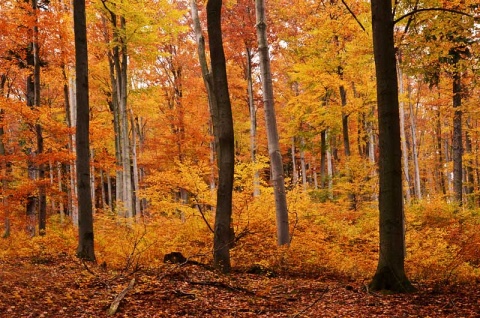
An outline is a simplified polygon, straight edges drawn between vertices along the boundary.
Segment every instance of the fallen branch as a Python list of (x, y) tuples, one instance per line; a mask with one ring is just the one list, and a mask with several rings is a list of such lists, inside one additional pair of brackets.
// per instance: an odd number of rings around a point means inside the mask
[(329, 290), (328, 287), (327, 287), (316, 300), (302, 310), (293, 315), (292, 318), (294, 318), (298, 317), (302, 314), (306, 312), (307, 310), (311, 308), (317, 303), (321, 300), (328, 290)]
[(108, 315), (114, 315), (116, 312), (118, 308), (120, 303), (127, 293), (128, 291), (132, 289), (135, 283), (135, 278), (132, 278), (132, 279), (129, 284), (123, 291), (118, 294), (112, 303), (110, 307), (107, 312)]

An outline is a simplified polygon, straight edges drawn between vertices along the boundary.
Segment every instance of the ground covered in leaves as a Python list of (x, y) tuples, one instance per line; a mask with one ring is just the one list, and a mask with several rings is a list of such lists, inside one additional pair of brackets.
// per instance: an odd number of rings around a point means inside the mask
[(319, 274), (314, 276), (290, 275), (275, 273), (259, 267), (251, 273), (236, 271), (229, 275), (221, 275), (204, 266), (193, 264), (166, 264), (155, 269), (140, 269), (126, 273), (112, 270), (105, 264), (85, 264), (68, 254), (60, 254), (53, 257), (10, 259), (0, 260), (0, 317), (105, 317), (115, 298), (134, 280), (133, 288), (127, 291), (114, 316), (121, 317), (478, 317), (480, 310), (480, 291), (475, 282), (470, 285), (446, 285), (424, 282), (417, 284), (418, 292), (405, 295), (388, 295), (368, 292), (364, 281), (354, 281), (329, 274)]

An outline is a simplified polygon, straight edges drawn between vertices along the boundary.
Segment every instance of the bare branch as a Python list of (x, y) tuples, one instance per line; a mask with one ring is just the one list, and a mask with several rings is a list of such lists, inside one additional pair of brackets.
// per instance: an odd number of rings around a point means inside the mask
[(342, 2), (351, 15), (352, 15), (359, 25), (363, 31), (366, 31), (365, 27), (362, 24), (356, 16), (355, 14), (350, 8), (344, 0), (342, 0)]
[(392, 22), (395, 24), (406, 18), (421, 12), (430, 11), (440, 11), (453, 13), (466, 16), (473, 18), (471, 14), (457, 10), (444, 8), (419, 8), (421, 9), (416, 9), (402, 16), (401, 16)]

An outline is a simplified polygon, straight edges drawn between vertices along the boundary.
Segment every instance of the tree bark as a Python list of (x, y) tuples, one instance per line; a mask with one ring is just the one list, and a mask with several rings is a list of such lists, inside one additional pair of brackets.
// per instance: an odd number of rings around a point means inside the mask
[(409, 292), (415, 290), (405, 274), (404, 265), (404, 224), (402, 182), (401, 149), (400, 138), (398, 88), (394, 39), (394, 27), (391, 1), (371, 0), (374, 55), (376, 73), (379, 131), (379, 175), (380, 183), (379, 202), (380, 218), (379, 222), (380, 230), (380, 240), (379, 259), (376, 272), (369, 286), (371, 290), (387, 290), (395, 292)]
[(222, 0), (208, 0), (207, 5), (207, 27), (209, 38), (210, 54), (214, 93), (216, 100), (216, 106), (212, 111), (214, 134), (216, 137), (218, 155), (217, 158), (219, 173), (216, 208), (214, 234), (214, 266), (223, 273), (227, 273), (231, 271), (230, 254), (230, 248), (234, 239), (231, 221), (232, 215), (232, 201), (234, 166), (234, 137), (232, 113), (227, 78), (225, 56), (223, 46), (221, 23), (221, 16)]
[(463, 194), (462, 196), (463, 188), (463, 170), (462, 156), (463, 152), (462, 139), (462, 112), (461, 108), (462, 104), (462, 99), (461, 92), (462, 94), (461, 75), (458, 69), (459, 53), (453, 51), (454, 57), (454, 65), (455, 69), (453, 75), (453, 84), (452, 88), (453, 92), (453, 106), (454, 110), (453, 125), (453, 138), (452, 142), (453, 146), (453, 151), (452, 155), (453, 163), (453, 180), (454, 200), (461, 206), (463, 202)]
[[(400, 133), (401, 137), (402, 158), (404, 177), (406, 187), (405, 192), (405, 200), (408, 205), (411, 201), (411, 187), (409, 163), (407, 142), (406, 138), (405, 127), (405, 121), (404, 102), (400, 100), (399, 105)], [(399, 93), (401, 96), (404, 94), (403, 73), (402, 69), (400, 65), (400, 61), (397, 61), (397, 70), (399, 89)], [(399, 60), (401, 59), (401, 55), (399, 53)], [(410, 116), (414, 115), (410, 113)]]
[[(252, 55), (250, 47), (246, 47), (247, 64), (246, 65), (247, 90), (249, 110), (250, 120), (250, 145), (251, 159), (253, 164), (255, 165), (257, 161), (256, 157), (257, 147), (257, 124), (256, 109), (254, 101), (253, 87), (252, 72)], [(258, 169), (254, 166), (253, 185), (253, 196), (257, 198), (260, 194), (260, 187), (259, 173)]]
[(263, 0), (256, 0), (256, 22), (258, 46), (259, 50), (261, 72), (263, 96), (269, 155), (271, 164), (272, 181), (274, 190), (276, 210), (277, 238), (278, 245), (286, 245), (290, 243), (289, 226), (288, 214), (284, 178), (284, 172), (282, 158), (280, 151), (278, 134), (274, 104), (273, 86), (270, 65), (270, 59), (267, 38), (267, 27), (265, 15), (265, 6)]
[[(410, 123), (412, 142), (412, 157), (414, 168), (414, 190), (415, 196), (417, 200), (422, 200), (422, 196), (420, 174), (418, 155), (417, 131), (416, 127), (415, 112), (413, 108), (413, 104), (411, 101), (411, 88), (409, 82), (407, 88), (409, 105), (410, 113)], [(417, 104), (418, 106), (418, 99)]]
[(199, 63), (202, 71), (202, 76), (207, 93), (210, 115), (211, 115), (210, 122), (210, 133), (213, 135), (214, 139), (210, 144), (210, 162), (212, 166), (210, 181), (210, 189), (215, 190), (215, 146), (218, 142), (213, 131), (213, 120), (214, 112), (217, 108), (217, 103), (213, 87), (213, 81), (212, 74), (209, 69), (205, 51), (205, 41), (202, 30), (198, 13), (198, 8), (196, 4), (196, 0), (191, 0), (190, 3), (191, 7), (191, 11), (197, 45), (197, 51), (199, 59)]
[(469, 159), (467, 160), (465, 169), (466, 171), (466, 181), (465, 190), (467, 206), (470, 208), (475, 208), (475, 186), (474, 173), (473, 150), (471, 132), (472, 129), (470, 116), (467, 116), (466, 123), (467, 129), (465, 133), (465, 152), (469, 155)]
[(77, 153), (76, 162), (77, 185), (79, 216), (79, 234), (77, 252), (77, 257), (90, 261), (95, 261), (94, 246), (93, 217), (90, 183), (89, 126), (89, 97), (88, 74), (88, 56), (85, 6), (85, 0), (74, 0), (74, 22), (75, 44), (75, 58), (77, 110), (76, 133), (76, 151)]
[[(35, 17), (35, 24), (33, 28), (33, 48), (34, 70), (33, 76), (34, 80), (34, 107), (41, 107), (40, 90), (40, 66), (39, 43), (38, 17), (37, 16), (38, 5), (37, 0), (32, 0), (32, 7)], [(38, 195), (38, 211), (39, 233), (42, 236), (46, 234), (46, 199), (45, 186), (43, 183), (45, 176), (45, 165), (41, 163), (37, 166), (38, 172), (37, 176), (40, 183), (38, 187), (39, 194)], [(39, 121), (35, 125), (35, 130), (37, 145), (37, 149), (36, 156), (43, 154), (44, 150), (44, 143), (42, 127)]]

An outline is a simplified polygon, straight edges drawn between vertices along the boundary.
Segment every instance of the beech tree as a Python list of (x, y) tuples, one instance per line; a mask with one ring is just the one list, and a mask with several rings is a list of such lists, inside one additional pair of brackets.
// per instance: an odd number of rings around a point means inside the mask
[(379, 135), (379, 176), (380, 188), (379, 192), (380, 228), (380, 240), (379, 259), (376, 272), (369, 286), (371, 290), (388, 290), (396, 292), (409, 292), (415, 290), (405, 274), (404, 263), (405, 252), (404, 231), (404, 223), (401, 153), (399, 115), (398, 87), (394, 38), (394, 24), (391, 1), (371, 0), (374, 55), (376, 74)]
[(217, 160), (219, 172), (214, 232), (214, 263), (215, 267), (225, 273), (229, 273), (231, 268), (230, 259), (230, 247), (233, 242), (233, 229), (231, 226), (232, 204), (233, 181), (234, 173), (234, 137), (232, 113), (227, 78), (225, 56), (223, 46), (221, 23), (221, 16), (222, 0), (208, 0), (207, 5), (207, 27), (209, 39), (211, 65), (214, 91), (216, 102), (212, 111), (213, 127), (215, 137), (217, 145)]
[(95, 261), (94, 246), (93, 217), (92, 208), (90, 176), (89, 131), (89, 108), (88, 63), (87, 34), (86, 29), (85, 0), (75, 0), (74, 4), (75, 60), (76, 82), (76, 99), (77, 103), (76, 114), (76, 168), (77, 182), (78, 204), (78, 227), (79, 233), (77, 255), (80, 258), (91, 261)]
[(273, 86), (270, 65), (270, 60), (266, 28), (267, 26), (265, 16), (265, 5), (263, 0), (256, 0), (256, 16), (257, 34), (261, 71), (263, 97), (269, 154), (271, 167), (271, 179), (273, 184), (274, 190), (276, 210), (277, 234), (277, 241), (279, 245), (285, 245), (290, 243), (289, 232), (288, 214), (284, 179), (284, 172), (282, 158), (280, 151), (278, 132), (275, 113), (274, 104)]

